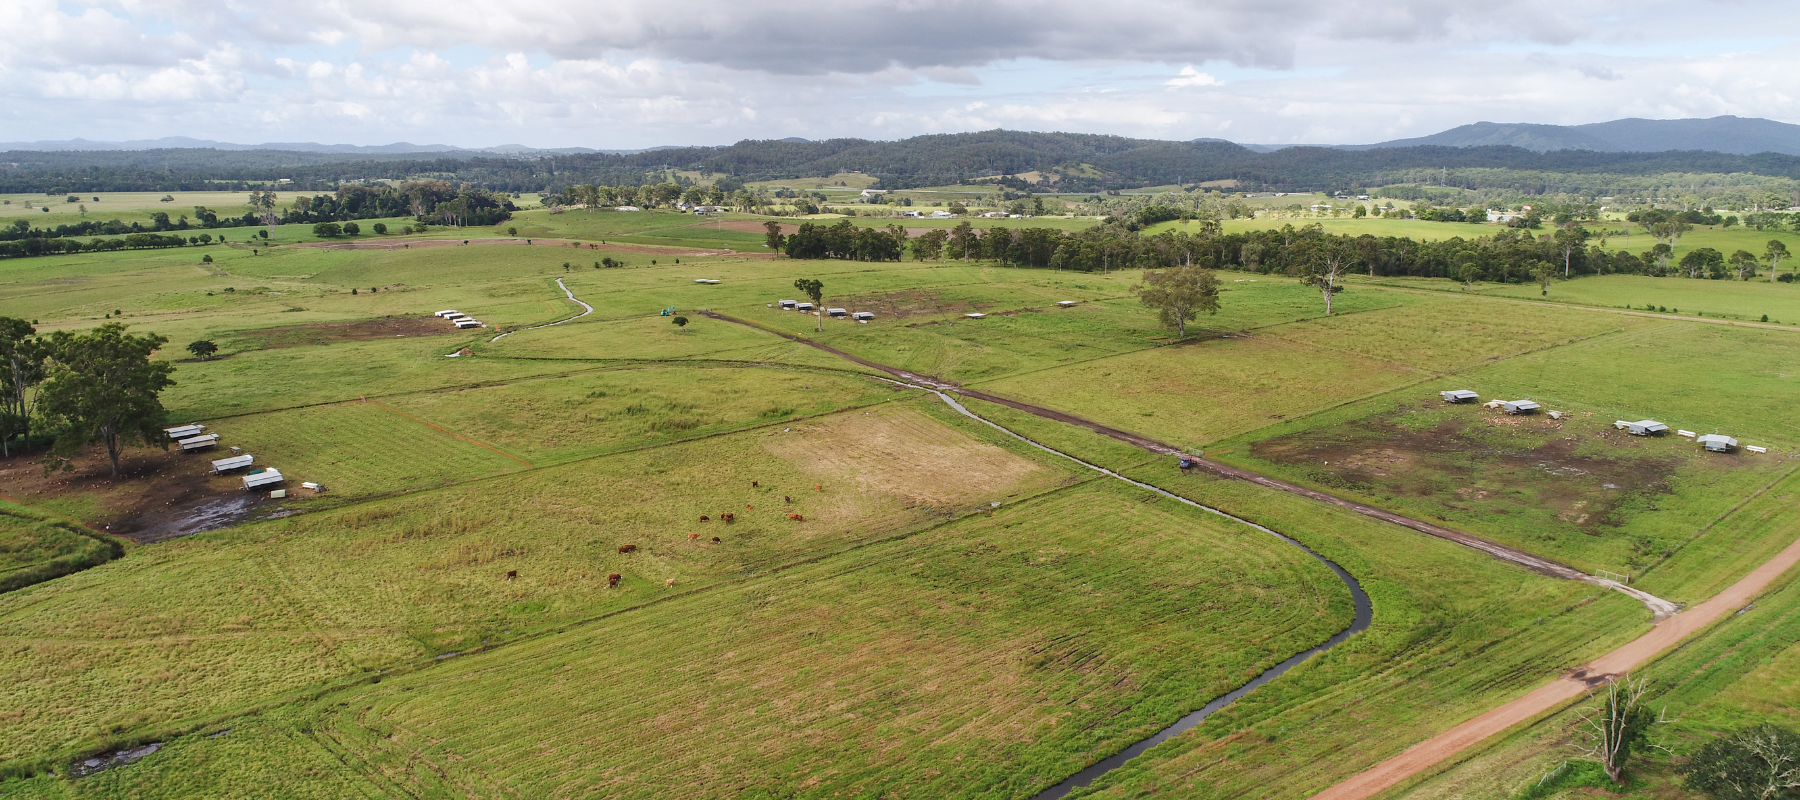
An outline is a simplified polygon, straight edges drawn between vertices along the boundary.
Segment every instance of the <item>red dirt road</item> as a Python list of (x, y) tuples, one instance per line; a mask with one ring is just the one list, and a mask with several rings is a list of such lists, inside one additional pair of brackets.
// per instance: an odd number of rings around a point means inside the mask
[(1525, 695), (1456, 726), (1315, 795), (1311, 800), (1362, 800), (1370, 798), (1495, 735), (1554, 710), (1600, 685), (1645, 663), (1723, 617), (1744, 607), (1773, 581), (1800, 561), (1800, 539), (1716, 596), (1656, 624), (1650, 632)]

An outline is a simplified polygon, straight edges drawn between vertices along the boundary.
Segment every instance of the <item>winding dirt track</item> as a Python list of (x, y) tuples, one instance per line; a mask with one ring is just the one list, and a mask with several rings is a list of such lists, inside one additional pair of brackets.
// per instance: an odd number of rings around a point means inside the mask
[(1777, 578), (1800, 561), (1800, 541), (1796, 541), (1773, 558), (1714, 597), (1656, 624), (1650, 632), (1529, 693), (1467, 721), (1312, 796), (1314, 800), (1366, 800), (1495, 735), (1532, 720), (1649, 661), (1729, 613), (1740, 610)]
[[(1660, 621), (1679, 610), (1676, 605), (1620, 584), (1590, 576), (1569, 566), (1467, 533), (1447, 528), (1214, 461), (1189, 456), (1196, 468), (1223, 477), (1241, 480), (1326, 503), (1478, 550), (1499, 559), (1551, 577), (1591, 583), (1619, 591), (1644, 603)], [(998, 404), (1041, 417), (1081, 427), (1158, 454), (1177, 455), (1182, 452), (1176, 447), (1069, 414), (1001, 397), (862, 359), (818, 342), (712, 311), (700, 311), (705, 316), (751, 327), (829, 352), (858, 364), (890, 374), (906, 381)]]

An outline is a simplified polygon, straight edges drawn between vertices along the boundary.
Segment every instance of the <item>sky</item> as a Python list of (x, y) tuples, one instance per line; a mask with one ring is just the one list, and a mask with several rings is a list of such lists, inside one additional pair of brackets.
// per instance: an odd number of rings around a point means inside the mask
[(308, 0), (299, 4), (228, 0), (0, 0), (0, 141), (127, 140), (180, 136), (223, 141), (619, 148), (717, 144), (782, 137), (882, 139), (992, 129), (1086, 132), (1164, 139), (1220, 138), (1252, 143), (1366, 143), (1423, 135), (1477, 121), (1577, 124), (1628, 117), (1671, 118), (1735, 115), (1800, 123), (1799, 3), (1758, 0), (1507, 0), (1083, 0), (674, 1), (670, 0)]

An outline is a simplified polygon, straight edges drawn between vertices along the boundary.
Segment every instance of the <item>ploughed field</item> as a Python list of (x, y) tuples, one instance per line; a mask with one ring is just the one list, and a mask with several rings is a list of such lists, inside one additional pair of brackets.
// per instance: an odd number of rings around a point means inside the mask
[[(1793, 432), (1783, 419), (1800, 398), (1791, 332), (1622, 316), (1586, 308), (1356, 283), (1326, 317), (1319, 293), (1283, 277), (1221, 273), (1223, 307), (1179, 343), (1130, 292), (1139, 273), (1080, 274), (957, 262), (856, 263), (668, 255), (655, 246), (755, 248), (756, 233), (675, 216), (529, 213), (512, 222), (524, 236), (578, 240), (582, 247), (453, 246), (356, 252), (282, 246), (101, 254), (8, 261), (0, 269), (0, 312), (39, 320), (40, 330), (80, 329), (112, 317), (170, 338), (178, 385), (163, 397), (174, 421), (200, 423), (289, 477), (289, 497), (248, 496), (200, 455), (134, 447), (117, 481), (90, 452), (68, 473), (44, 474), (33, 453), (0, 463), (0, 797), (1032, 796), (1349, 625), (1350, 591), (1318, 560), (1264, 532), (1119, 482), (956, 413), (937, 399), (780, 331), (859, 357), (1095, 421), (1259, 472), (1479, 535), (1583, 569), (1630, 573), (1637, 587), (1686, 604), (1701, 601), (1795, 539)], [(1469, 549), (1279, 491), (1177, 470), (1171, 458), (993, 403), (964, 399), (969, 409), (1036, 441), (1282, 532), (1347, 569), (1373, 598), (1374, 624), (1097, 782), (1089, 796), (1291, 797), (1317, 790), (1521, 693), (1646, 630), (1649, 613), (1624, 595), (1520, 570)], [(1792, 707), (1787, 601), (1772, 598), (1757, 629), (1735, 619), (1664, 667), (1673, 698), (1720, 728)], [(1418, 790), (1534, 780), (1557, 741), (1517, 736)], [(1768, 455), (1703, 453), (1682, 438), (1628, 438), (1611, 421), (1646, 417), (1771, 447)], [(876, 313), (867, 325), (779, 310), (798, 277), (824, 281), (827, 305)], [(1439, 403), (1435, 392), (1459, 387), (1570, 412), (1556, 421)], [(1698, 307), (1747, 307), (1742, 286), (1671, 280)], [(599, 241), (630, 243), (623, 267), (593, 269)], [(461, 332), (430, 314), (451, 307), (491, 325)], [(1599, 278), (1557, 285), (1586, 293), (1640, 291)], [(222, 345), (214, 359), (192, 362), (180, 347), (202, 337)], [(522, 330), (576, 316), (557, 279), (596, 310), (566, 324)]]

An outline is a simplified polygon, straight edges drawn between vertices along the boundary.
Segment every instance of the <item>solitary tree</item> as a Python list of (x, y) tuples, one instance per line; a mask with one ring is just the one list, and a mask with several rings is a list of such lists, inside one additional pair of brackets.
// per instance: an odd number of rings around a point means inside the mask
[(1219, 308), (1219, 285), (1215, 274), (1210, 270), (1195, 266), (1184, 266), (1165, 269), (1159, 272), (1145, 271), (1142, 283), (1132, 287), (1143, 305), (1158, 310), (1161, 324), (1176, 329), (1179, 339), (1185, 339), (1185, 324), (1202, 312), (1213, 315)]
[(218, 350), (218, 346), (213, 342), (209, 340), (197, 340), (187, 345), (186, 349), (195, 356), (204, 361), (209, 359), (211, 355), (215, 354)]
[(1596, 706), (1584, 709), (1582, 741), (1570, 744), (1585, 755), (1599, 762), (1611, 781), (1621, 783), (1623, 771), (1633, 751), (1646, 746), (1658, 747), (1649, 741), (1649, 732), (1652, 727), (1670, 721), (1652, 712), (1642, 701), (1649, 687), (1646, 681), (1627, 675), (1608, 684), (1605, 693)]
[(1800, 736), (1784, 728), (1765, 723), (1729, 736), (1708, 741), (1688, 762), (1676, 770), (1685, 778), (1685, 787), (1705, 792), (1720, 800), (1773, 800), (1790, 798), (1800, 795)]
[(818, 323), (818, 330), (822, 332), (823, 311), (822, 307), (822, 294), (823, 286), (822, 282), (816, 279), (801, 278), (794, 281), (795, 288), (806, 295), (814, 303), (815, 311), (819, 316)]
[[(249, 203), (259, 220), (263, 222), (264, 226), (272, 229), (279, 217), (276, 207), (278, 196), (274, 191), (258, 190), (250, 192)], [(266, 229), (262, 234), (262, 238), (269, 239), (269, 233)]]
[(1540, 285), (1541, 291), (1541, 296), (1547, 297), (1548, 288), (1554, 276), (1554, 268), (1550, 263), (1538, 261), (1532, 265), (1531, 273)]
[(164, 410), (157, 395), (172, 384), (173, 364), (151, 361), (150, 356), (168, 339), (152, 334), (142, 336), (128, 335), (123, 324), (109, 322), (84, 335), (58, 330), (49, 339), (51, 359), (49, 373), (40, 390), (40, 402), (47, 416), (59, 421), (67, 430), (57, 437), (54, 454), (66, 457), (85, 445), (97, 442), (105, 445), (115, 477), (118, 473), (122, 442), (157, 442)]
[(1770, 265), (1770, 282), (1775, 282), (1780, 261), (1788, 257), (1789, 253), (1787, 248), (1781, 240), (1770, 240), (1767, 245), (1764, 254)]
[(780, 254), (786, 239), (782, 232), (781, 225), (774, 220), (764, 222), (765, 234), (765, 244), (774, 253)]
[(674, 316), (671, 322), (680, 329), (684, 329), (689, 322), (688, 318), (684, 316)]
[(41, 341), (34, 338), (35, 328), (26, 320), (0, 316), (0, 359), (5, 370), (5, 385), (0, 393), (0, 453), (10, 457), (10, 438), (16, 434), (29, 440), (31, 405), (28, 401), (28, 392), (42, 381), (44, 376), (45, 348)]
[(1303, 284), (1319, 289), (1323, 296), (1326, 314), (1331, 315), (1334, 294), (1341, 290), (1340, 282), (1347, 273), (1352, 260), (1350, 252), (1341, 244), (1332, 240), (1324, 240), (1315, 245), (1310, 253), (1306, 254), (1299, 266), (1299, 276)]
[(1740, 249), (1736, 251), (1729, 257), (1728, 262), (1736, 273), (1739, 280), (1746, 281), (1755, 276), (1756, 270), (1759, 263), (1757, 257), (1748, 251)]

